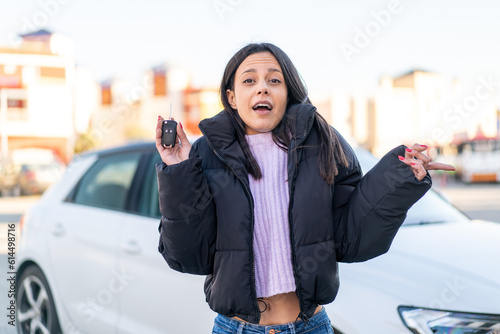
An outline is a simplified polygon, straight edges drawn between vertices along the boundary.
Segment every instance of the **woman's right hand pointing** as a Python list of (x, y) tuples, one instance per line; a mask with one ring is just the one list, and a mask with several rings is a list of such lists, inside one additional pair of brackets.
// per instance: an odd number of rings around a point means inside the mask
[(177, 138), (178, 142), (176, 144), (173, 148), (164, 148), (161, 143), (162, 129), (162, 125), (164, 118), (158, 115), (158, 119), (156, 131), (156, 147), (160, 155), (163, 162), (168, 165), (171, 165), (179, 163), (188, 159), (190, 150), (191, 150), (191, 145), (184, 131), (180, 122), (177, 125)]

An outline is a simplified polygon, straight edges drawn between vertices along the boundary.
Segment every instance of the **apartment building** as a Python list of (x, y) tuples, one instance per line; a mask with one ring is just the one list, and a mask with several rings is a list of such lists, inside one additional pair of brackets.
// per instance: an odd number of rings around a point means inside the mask
[(15, 48), (7, 47), (0, 47), (0, 120), (1, 156), (7, 157), (10, 151), (20, 148), (44, 148), (53, 150), (62, 161), (69, 161), (71, 157), (75, 130), (74, 117), (74, 87), (75, 77), (74, 46), (71, 40), (63, 36), (44, 30), (40, 30), (23, 36), (21, 46)]
[(214, 115), (222, 109), (219, 102), (217, 88), (211, 87), (194, 88), (191, 83), (191, 74), (185, 69), (163, 63), (146, 70), (141, 80), (133, 82), (117, 78), (102, 81), (100, 87), (100, 106), (92, 116), (90, 130), (92, 137), (103, 147), (113, 146), (128, 141), (154, 139), (154, 128), (159, 114), (168, 119), (172, 106), (172, 117), (178, 122), (182, 122), (184, 129), (192, 141), (201, 134), (198, 128), (200, 120)]
[(354, 93), (335, 91), (332, 95), (332, 113), (334, 120), (333, 124), (343, 133), (351, 137), (360, 144), (380, 156), (399, 144), (411, 145), (415, 142), (441, 146), (475, 138), (480, 133), (487, 138), (499, 137), (500, 130), (500, 92), (496, 87), (491, 76), (486, 75), (469, 78), (451, 78), (445, 75), (419, 69), (415, 69), (396, 77), (382, 76), (378, 87), (372, 91)]

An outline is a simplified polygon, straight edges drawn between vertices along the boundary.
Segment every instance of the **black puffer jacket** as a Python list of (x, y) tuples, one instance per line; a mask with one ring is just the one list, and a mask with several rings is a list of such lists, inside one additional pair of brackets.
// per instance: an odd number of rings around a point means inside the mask
[[(398, 229), (405, 219), (407, 211), (431, 186), (431, 178), (427, 176), (419, 182), (411, 170), (397, 158), (404, 153), (404, 145), (393, 149), (369, 172), (362, 178), (360, 167), (352, 149), (343, 138), (338, 135), (350, 163), (349, 168), (341, 167), (333, 185), (327, 185), (318, 172), (318, 134), (313, 124), (315, 108), (309, 104), (291, 105), (288, 112), (296, 117), (297, 125), (288, 154), (288, 177), (290, 198), (289, 213), (290, 234), (293, 266), (302, 319), (306, 320), (312, 316), (317, 305), (330, 303), (335, 299), (339, 286), (337, 262), (353, 262), (364, 261), (387, 252)], [(222, 112), (212, 118), (204, 120), (199, 124), (204, 136), (194, 143), (188, 160), (175, 165), (157, 164), (161, 214), (159, 250), (171, 268), (181, 272), (206, 275), (205, 290), (207, 302), (215, 312), (228, 316), (236, 316), (253, 323), (259, 323), (260, 315), (256, 298), (253, 256), (253, 205), (243, 151), (236, 139), (235, 130), (226, 112)]]

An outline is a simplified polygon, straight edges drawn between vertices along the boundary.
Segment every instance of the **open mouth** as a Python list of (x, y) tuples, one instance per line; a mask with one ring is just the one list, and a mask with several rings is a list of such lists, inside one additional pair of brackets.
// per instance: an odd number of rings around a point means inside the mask
[(253, 110), (257, 110), (261, 111), (272, 110), (273, 106), (272, 105), (269, 101), (259, 101), (253, 106)]

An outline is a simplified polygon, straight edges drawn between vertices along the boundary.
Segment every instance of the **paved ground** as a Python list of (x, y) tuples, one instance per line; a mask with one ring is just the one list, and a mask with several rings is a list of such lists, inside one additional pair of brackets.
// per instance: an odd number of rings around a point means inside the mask
[(453, 204), (468, 215), (471, 219), (480, 219), (500, 222), (500, 183), (474, 184), (451, 183), (441, 184), (437, 182), (434, 187), (442, 192), (451, 199)]
[[(6, 254), (8, 223), (16, 223), (16, 226), (24, 212), (38, 201), (39, 196), (28, 196), (24, 197), (0, 197), (0, 254)], [(16, 227), (16, 233), (18, 230)]]

